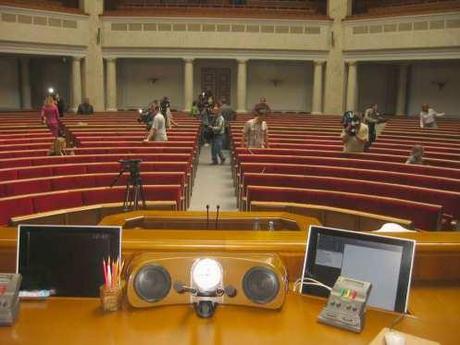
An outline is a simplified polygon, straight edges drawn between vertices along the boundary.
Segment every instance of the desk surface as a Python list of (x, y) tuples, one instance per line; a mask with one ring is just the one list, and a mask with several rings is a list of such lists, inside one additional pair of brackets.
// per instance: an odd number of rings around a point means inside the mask
[[(87, 299), (57, 298), (39, 302), (22, 302), (19, 319), (14, 326), (0, 328), (0, 341), (1, 345), (20, 344), (68, 344), (156, 344), (198, 344), (202, 345), (235, 344), (265, 345), (274, 344), (298, 345), (313, 344), (368, 344), (384, 327), (388, 327), (398, 316), (397, 314), (368, 309), (365, 328), (361, 334), (356, 334), (317, 323), (316, 318), (325, 302), (325, 298), (307, 297), (289, 293), (282, 309), (278, 311), (273, 311), (254, 308), (231, 306), (219, 306), (213, 319), (199, 319), (190, 306), (172, 306), (144, 309), (127, 308), (115, 313), (105, 314), (101, 311), (98, 299)], [(427, 287), (421, 286), (414, 288), (411, 297), (410, 310), (413, 316), (407, 316), (396, 325), (395, 329), (408, 333), (440, 342), (444, 345), (460, 345), (460, 305), (456, 300), (460, 295), (460, 286), (447, 286)]]

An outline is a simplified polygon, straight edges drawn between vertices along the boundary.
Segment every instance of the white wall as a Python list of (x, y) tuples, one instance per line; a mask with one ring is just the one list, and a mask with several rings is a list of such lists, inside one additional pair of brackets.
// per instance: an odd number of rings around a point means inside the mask
[(20, 103), (20, 89), (19, 78), (18, 59), (14, 57), (5, 57), (0, 57), (0, 69), (1, 73), (0, 82), (0, 109), (8, 110), (19, 109), (21, 104)]
[[(247, 99), (249, 111), (256, 104), (261, 96), (266, 97), (269, 104), (273, 110), (286, 111), (311, 111), (312, 103), (312, 92), (313, 74), (312, 64), (308, 62), (274, 61), (248, 61), (248, 68)], [(279, 80), (278, 86), (274, 85), (273, 80)]]
[[(117, 105), (119, 109), (134, 108), (142, 107), (148, 105), (152, 100), (156, 99), (160, 100), (164, 96), (170, 96), (173, 109), (183, 109), (183, 62), (179, 60), (145, 59), (117, 59)], [(152, 83), (152, 78), (159, 79), (154, 83)]]
[[(409, 90), (409, 114), (419, 114), (422, 103), (427, 103), (438, 111), (445, 112), (447, 115), (460, 117), (460, 61), (456, 60), (450, 61), (414, 63), (411, 67)], [(434, 83), (445, 82), (445, 86), (441, 89)]]
[(370, 64), (359, 64), (358, 67), (358, 95), (359, 102), (358, 100), (359, 109), (362, 111), (371, 104), (377, 103), (379, 107), (380, 112), (388, 114), (395, 114), (397, 87), (397, 70), (395, 65), (387, 64), (372, 63)]

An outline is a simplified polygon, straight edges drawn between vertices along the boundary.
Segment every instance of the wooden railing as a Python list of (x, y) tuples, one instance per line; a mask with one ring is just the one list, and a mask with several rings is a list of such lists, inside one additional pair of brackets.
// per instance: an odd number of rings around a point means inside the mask
[(399, 14), (419, 12), (428, 12), (432, 11), (456, 9), (460, 6), (460, 0), (355, 0), (353, 6), (353, 15), (381, 15), (398, 13)]

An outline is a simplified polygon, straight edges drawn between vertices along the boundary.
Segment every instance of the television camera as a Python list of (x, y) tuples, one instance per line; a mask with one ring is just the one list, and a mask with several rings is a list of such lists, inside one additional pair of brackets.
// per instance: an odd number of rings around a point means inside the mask
[(355, 136), (358, 132), (361, 121), (361, 120), (358, 114), (356, 114), (352, 111), (346, 111), (343, 115), (342, 120), (342, 124), (346, 133), (350, 136)]

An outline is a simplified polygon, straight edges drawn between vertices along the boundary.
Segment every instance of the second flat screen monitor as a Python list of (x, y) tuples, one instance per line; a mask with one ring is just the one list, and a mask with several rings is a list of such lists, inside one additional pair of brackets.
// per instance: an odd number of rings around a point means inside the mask
[[(407, 306), (415, 245), (415, 241), (330, 228), (311, 226), (309, 233), (302, 279), (312, 278), (330, 286), (334, 285), (338, 277), (342, 276), (372, 283), (372, 287), (368, 302), (372, 306), (392, 311), (407, 312)], [(328, 295), (325, 291), (313, 286), (304, 284), (301, 292), (325, 296)]]

